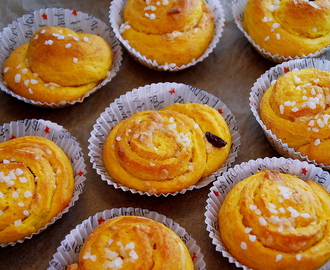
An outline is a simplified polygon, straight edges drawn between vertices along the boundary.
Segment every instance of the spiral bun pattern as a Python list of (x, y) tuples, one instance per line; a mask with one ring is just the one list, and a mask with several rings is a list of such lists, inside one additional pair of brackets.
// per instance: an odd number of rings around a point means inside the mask
[(74, 181), (74, 177), (71, 164), (64, 152), (53, 142), (45, 138), (37, 136), (24, 136), (0, 144), (0, 243), (7, 243), (16, 241), (32, 235), (47, 224), (63, 210), (69, 203), (73, 195)]
[(260, 115), (261, 119), (267, 128), (280, 139), (290, 147), (294, 149), (310, 159), (327, 166), (330, 165), (330, 142), (329, 138), (330, 130), (330, 73), (311, 68), (293, 71), (281, 75), (276, 82), (268, 88), (262, 98), (260, 105)]
[(204, 52), (212, 39), (214, 31), (214, 16), (204, 0), (185, 0), (181, 1), (175, 0), (152, 1), (128, 0), (124, 9), (124, 22), (120, 29), (123, 39), (127, 40), (130, 46), (148, 59), (156, 61), (158, 65), (163, 65), (167, 64), (180, 67), (198, 59)]
[(326, 189), (312, 180), (304, 181), (295, 176), (281, 173), (275, 170), (260, 171), (237, 183), (227, 195), (220, 209), (218, 217), (219, 219), (221, 239), (232, 255), (243, 264), (252, 269), (316, 269), (323, 265), (330, 257), (329, 243), (330, 239), (330, 195)]
[(244, 18), (243, 25), (244, 29), (257, 45), (258, 45), (267, 52), (273, 55), (277, 55), (287, 57), (301, 57), (316, 53), (330, 45), (330, 0), (324, 0), (311, 1), (297, 0), (293, 1), (289, 0), (248, 0), (244, 12)]
[(174, 111), (165, 110), (163, 111), (148, 111), (138, 112), (126, 119), (120, 122), (111, 130), (110, 134), (106, 140), (103, 151), (104, 164), (110, 175), (117, 181), (130, 187), (138, 190), (156, 194), (163, 193), (168, 193), (181, 190), (197, 182), (201, 177), (205, 169), (206, 161), (205, 145), (202, 132), (197, 123), (189, 117), (185, 115)]
[(137, 216), (121, 216), (105, 221), (94, 230), (87, 239), (79, 255), (79, 268), (75, 268), (80, 270), (101, 269), (161, 269), (168, 269), (179, 270), (183, 269), (190, 270), (194, 269), (193, 262), (187, 247), (179, 237), (173, 231), (162, 224), (151, 219)]
[(101, 37), (96, 35), (85, 33), (77, 33), (69, 29), (62, 27), (57, 27), (45, 26), (36, 31), (28, 43), (23, 44), (14, 50), (9, 56), (4, 65), (4, 80), (9, 89), (20, 96), (36, 101), (48, 103), (58, 103), (62, 101), (73, 101), (78, 99), (93, 88), (103, 79), (107, 76), (112, 64), (112, 53), (110, 48), (106, 41)]

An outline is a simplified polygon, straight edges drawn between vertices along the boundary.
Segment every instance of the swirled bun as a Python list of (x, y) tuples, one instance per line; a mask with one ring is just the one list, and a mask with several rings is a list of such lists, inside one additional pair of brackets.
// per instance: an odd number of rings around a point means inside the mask
[(112, 178), (121, 183), (137, 190), (143, 191), (156, 194), (179, 191), (198, 182), (204, 172), (206, 164), (206, 157), (205, 144), (202, 131), (193, 119), (176, 111), (164, 110), (162, 111), (148, 111), (138, 112), (126, 119), (118, 123), (111, 131), (105, 142), (103, 152), (103, 157), (105, 166)]
[(71, 163), (63, 151), (54, 142), (42, 137), (36, 136), (24, 136), (0, 143), (0, 243), (7, 243), (16, 241), (24, 238), (30, 236), (42, 228), (67, 207), (72, 197), (74, 185), (74, 177)]
[(62, 27), (53, 27), (47, 26), (41, 28), (33, 34), (29, 42), (20, 46), (11, 53), (4, 64), (3, 70), (5, 83), (11, 91), (25, 98), (41, 102), (50, 103), (58, 103), (62, 101), (71, 101), (76, 100), (95, 87), (101, 80), (105, 78), (112, 64), (112, 53), (110, 47), (102, 37), (96, 35), (85, 33), (77, 33), (69, 29)]
[(228, 250), (239, 262), (250, 268), (258, 270), (271, 269), (294, 269), (305, 270), (318, 269), (330, 259), (330, 196), (328, 191), (321, 185), (311, 180), (304, 181), (293, 175), (284, 174), (274, 170), (264, 170), (252, 175), (236, 184), (232, 190), (227, 194), (218, 214), (221, 239)]
[(199, 126), (204, 134), (208, 132), (222, 139), (226, 144), (222, 147), (216, 147), (211, 143), (210, 143), (206, 137), (204, 137), (206, 148), (207, 161), (205, 170), (202, 177), (206, 177), (208, 176), (220, 168), (225, 162), (228, 156), (231, 146), (231, 136), (229, 128), (225, 120), (217, 110), (207, 105), (194, 103), (186, 103), (184, 104), (176, 103), (171, 105), (164, 108), (164, 110), (170, 110), (177, 111), (181, 113), (186, 115), (194, 120)]
[(329, 138), (330, 130), (330, 72), (310, 68), (288, 72), (279, 77), (277, 81), (266, 90), (261, 100), (260, 107), (260, 118), (268, 129), (291, 148), (305, 156), (309, 156), (309, 159), (314, 160), (327, 166), (330, 165), (330, 142)]
[(248, 0), (244, 12), (244, 18), (243, 25), (244, 29), (253, 40), (263, 49), (273, 55), (277, 55), (287, 57), (305, 56), (316, 53), (326, 47), (330, 44), (330, 0), (324, 0), (309, 1), (299, 0), (283, 0), (279, 1), (267, 0)]
[(181, 1), (175, 0), (152, 1), (134, 0), (128, 0), (124, 9), (124, 23), (121, 27), (121, 33), (123, 38), (129, 42), (130, 46), (148, 59), (156, 61), (158, 65), (173, 64), (179, 67), (198, 59), (204, 52), (208, 46), (213, 36), (214, 30), (214, 16), (204, 0), (185, 0)]
[(195, 269), (187, 247), (183, 242), (173, 231), (162, 224), (153, 220), (147, 218), (135, 216), (121, 216), (106, 221), (97, 227), (88, 237), (79, 255), (79, 263), (72, 265), (70, 269), (88, 270), (97, 269), (142, 269), (146, 270), (150, 269), (189, 270)]

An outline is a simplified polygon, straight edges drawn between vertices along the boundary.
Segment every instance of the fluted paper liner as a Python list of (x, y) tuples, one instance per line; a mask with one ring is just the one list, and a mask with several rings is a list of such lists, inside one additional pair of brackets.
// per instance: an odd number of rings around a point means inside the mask
[[(310, 164), (305, 161), (296, 160), (288, 158), (288, 159), (282, 157), (280, 158), (269, 158), (253, 160), (236, 165), (220, 176), (217, 179), (213, 184), (208, 195), (206, 210), (205, 215), (206, 228), (212, 241), (217, 251), (221, 252), (224, 257), (228, 258), (229, 262), (235, 264), (236, 266), (245, 270), (252, 270), (238, 262), (232, 255), (231, 255), (222, 242), (219, 231), (218, 213), (219, 213), (221, 206), (226, 196), (233, 187), (240, 181), (250, 176), (258, 171), (261, 171), (266, 169), (277, 170), (283, 173), (294, 175), (305, 181), (310, 179), (322, 185), (330, 192), (330, 174), (322, 169), (312, 164)], [(326, 270), (330, 268), (330, 260), (322, 267), (318, 270)]]
[(61, 148), (71, 161), (74, 174), (74, 188), (73, 195), (69, 204), (59, 215), (55, 217), (46, 225), (42, 228), (40, 228), (30, 236), (20, 240), (6, 244), (0, 244), (0, 247), (13, 246), (17, 243), (21, 243), (27, 239), (31, 239), (35, 235), (43, 231), (51, 225), (57, 220), (61, 218), (63, 214), (67, 213), (79, 198), (79, 196), (82, 192), (84, 185), (86, 170), (86, 166), (81, 148), (79, 144), (69, 131), (65, 129), (61, 126), (53, 122), (40, 119), (26, 119), (3, 124), (0, 128), (0, 143), (15, 138), (26, 136), (40, 136), (48, 139), (56, 143)]
[(44, 26), (59, 26), (68, 28), (76, 32), (95, 34), (101, 36), (109, 45), (113, 54), (113, 61), (111, 69), (108, 73), (107, 77), (101, 81), (98, 85), (78, 99), (70, 102), (63, 101), (59, 103), (44, 103), (28, 99), (18, 95), (13, 92), (4, 84), (2, 71), (0, 74), (0, 89), (18, 99), (35, 106), (47, 108), (59, 108), (72, 105), (78, 102), (81, 102), (97, 90), (112, 80), (118, 71), (121, 64), (122, 56), (120, 43), (114, 36), (110, 26), (91, 15), (79, 11), (60, 8), (48, 8), (46, 9), (40, 9), (24, 15), (14, 21), (2, 30), (0, 42), (0, 67), (2, 68), (6, 59), (14, 49), (23, 44), (28, 43), (32, 35), (39, 29)]
[(259, 46), (244, 29), (243, 25), (244, 15), (244, 11), (246, 4), (248, 0), (234, 0), (232, 3), (232, 14), (234, 18), (235, 23), (239, 29), (244, 35), (250, 43), (260, 55), (261, 55), (266, 59), (275, 63), (280, 63), (291, 60), (296, 59), (305, 58), (309, 58), (326, 57), (325, 53), (330, 50), (330, 45), (314, 53), (307, 55), (291, 57), (286, 57), (278, 54), (274, 55), (268, 52), (264, 49)]
[(199, 62), (203, 61), (213, 51), (220, 39), (222, 35), (223, 29), (225, 26), (225, 17), (223, 8), (220, 1), (214, 0), (205, 0), (210, 8), (214, 15), (214, 23), (215, 25), (213, 38), (202, 56), (197, 59), (189, 64), (178, 67), (177, 66), (173, 67), (168, 63), (170, 65), (164, 65), (160, 66), (155, 61), (148, 59), (133, 48), (130, 45), (126, 40), (124, 40), (120, 32), (120, 27), (122, 23), (124, 23), (123, 15), (123, 11), (127, 0), (112, 0), (110, 6), (109, 17), (111, 25), (116, 36), (120, 41), (127, 51), (132, 57), (134, 59), (141, 64), (151, 69), (162, 71), (177, 71), (185, 69), (194, 65)]
[[(89, 156), (94, 168), (104, 181), (116, 188), (120, 188), (125, 191), (129, 191), (135, 193), (159, 196), (175, 195), (179, 193), (183, 194), (188, 190), (196, 188), (201, 188), (207, 185), (216, 179), (216, 175), (226, 171), (238, 154), (240, 143), (240, 135), (238, 131), (238, 124), (234, 116), (228, 108), (220, 99), (205, 91), (188, 85), (176, 83), (168, 83), (162, 83), (147, 85), (126, 93), (118, 98), (112, 103), (105, 110), (96, 121), (93, 127), (89, 141)], [(205, 104), (218, 110), (221, 114), (229, 127), (232, 139), (232, 145), (229, 154), (225, 163), (219, 170), (209, 176), (202, 179), (197, 183), (179, 192), (170, 193), (157, 195), (132, 189), (115, 181), (108, 173), (104, 165), (102, 155), (104, 143), (109, 134), (111, 129), (120, 121), (130, 116), (139, 111), (152, 110), (158, 110), (174, 103), (183, 103), (187, 102)]]
[(47, 270), (62, 270), (66, 269), (67, 265), (78, 262), (78, 256), (83, 244), (88, 236), (101, 222), (119, 216), (139, 216), (148, 218), (165, 225), (178, 235), (186, 245), (193, 259), (194, 267), (195, 270), (206, 270), (206, 265), (204, 260), (204, 256), (196, 242), (189, 233), (177, 223), (163, 215), (146, 209), (136, 208), (128, 207), (130, 208), (116, 208), (103, 211), (96, 214), (85, 220), (69, 233), (61, 243), (49, 264), (50, 266)]
[(258, 122), (262, 128), (268, 140), (275, 150), (283, 156), (296, 159), (305, 160), (309, 162), (319, 166), (329, 171), (330, 167), (320, 163), (318, 163), (314, 160), (310, 160), (307, 156), (303, 156), (300, 152), (296, 152), (293, 148), (289, 148), (287, 144), (282, 142), (274, 133), (265, 126), (260, 117), (260, 104), (264, 91), (270, 87), (272, 81), (277, 80), (280, 76), (289, 71), (300, 69), (313, 68), (317, 69), (330, 72), (330, 61), (325, 59), (316, 59), (313, 58), (309, 59), (297, 59), (286, 62), (279, 64), (267, 71), (257, 79), (252, 88), (250, 93), (249, 104), (253, 114)]

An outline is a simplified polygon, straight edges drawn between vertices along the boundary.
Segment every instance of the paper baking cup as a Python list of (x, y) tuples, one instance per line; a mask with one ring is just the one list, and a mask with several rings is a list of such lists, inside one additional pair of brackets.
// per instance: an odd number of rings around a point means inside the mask
[(215, 26), (214, 31), (214, 35), (209, 45), (203, 55), (194, 61), (186, 65), (183, 65), (179, 67), (170, 64), (159, 66), (156, 61), (148, 59), (133, 48), (130, 45), (126, 40), (124, 40), (120, 32), (120, 27), (124, 22), (123, 15), (123, 11), (127, 0), (112, 0), (109, 13), (110, 23), (117, 38), (118, 38), (132, 58), (148, 68), (160, 71), (177, 71), (185, 69), (194, 65), (204, 60), (213, 50), (216, 46), (219, 40), (222, 35), (223, 29), (225, 25), (225, 18), (223, 8), (219, 1), (215, 0), (205, 0), (210, 8), (214, 15), (214, 22)]
[[(322, 185), (330, 192), (330, 175), (329, 173), (314, 165), (301, 160), (287, 159), (282, 157), (280, 158), (269, 158), (253, 160), (248, 161), (235, 166), (220, 176), (218, 178), (213, 184), (208, 195), (205, 217), (206, 217), (205, 221), (207, 226), (207, 230), (212, 241), (215, 246), (217, 251), (221, 252), (224, 257), (228, 258), (229, 262), (234, 264), (238, 267), (247, 270), (250, 269), (243, 265), (234, 258), (225, 247), (221, 239), (219, 231), (218, 213), (219, 213), (221, 206), (226, 196), (233, 187), (240, 181), (258, 172), (266, 169), (277, 170), (283, 173), (294, 175), (305, 181), (310, 179)], [(330, 260), (322, 267), (318, 270), (326, 270), (330, 269)]]
[(273, 55), (262, 48), (253, 40), (243, 28), (244, 12), (245, 7), (248, 0), (234, 0), (232, 3), (232, 14), (234, 18), (235, 23), (240, 30), (248, 40), (253, 47), (255, 48), (258, 53), (262, 55), (266, 59), (275, 63), (281, 63), (285, 61), (294, 60), (292, 59), (309, 58), (316, 58), (321, 57), (324, 53), (330, 49), (330, 45), (314, 53), (307, 55), (291, 57), (285, 57), (277, 54)]
[(256, 81), (253, 86), (250, 93), (249, 104), (253, 114), (258, 122), (262, 128), (268, 140), (278, 153), (280, 153), (282, 156), (297, 159), (304, 160), (319, 166), (329, 171), (330, 167), (320, 163), (318, 163), (314, 160), (310, 160), (307, 156), (303, 156), (300, 152), (296, 152), (293, 148), (289, 148), (287, 144), (282, 142), (282, 140), (280, 139), (267, 128), (262, 121), (260, 115), (260, 104), (262, 97), (264, 93), (271, 85), (272, 81), (277, 80), (280, 76), (289, 71), (300, 69), (313, 68), (317, 69), (330, 72), (330, 61), (325, 59), (316, 59), (313, 58), (309, 59), (297, 59), (286, 62), (279, 64), (267, 71), (260, 77)]
[(86, 165), (85, 164), (82, 150), (79, 144), (69, 131), (68, 131), (61, 126), (55, 123), (49, 121), (32, 119), (24, 119), (26, 120), (15, 121), (1, 125), (0, 128), (0, 143), (15, 138), (26, 136), (39, 136), (44, 137), (56, 143), (66, 154), (71, 162), (74, 173), (74, 191), (73, 196), (69, 204), (59, 215), (55, 217), (47, 224), (42, 228), (41, 228), (30, 236), (20, 240), (6, 244), (0, 244), (0, 247), (13, 246), (17, 243), (23, 243), (27, 239), (31, 239), (35, 235), (43, 231), (51, 225), (57, 220), (61, 218), (63, 214), (67, 213), (79, 198), (79, 196), (82, 192), (84, 185), (86, 171), (85, 169)]
[(200, 248), (190, 234), (186, 232), (184, 228), (180, 227), (181, 226), (165, 216), (146, 209), (134, 208), (115, 208), (110, 210), (106, 210), (88, 218), (85, 220), (69, 233), (61, 243), (61, 245), (57, 248), (57, 252), (53, 255), (53, 259), (49, 263), (50, 267), (47, 270), (65, 270), (69, 264), (77, 263), (80, 250), (86, 239), (99, 224), (106, 220), (121, 216), (139, 216), (151, 219), (157, 222), (164, 224), (178, 235), (186, 245), (193, 259), (194, 267), (195, 270), (205, 270), (206, 266), (203, 255), (201, 252)]
[[(175, 195), (179, 193), (184, 194), (187, 190), (191, 190), (195, 188), (201, 188), (207, 185), (216, 179), (216, 175), (220, 174), (228, 168), (235, 159), (238, 154), (240, 143), (240, 135), (238, 131), (238, 125), (234, 116), (224, 103), (220, 99), (205, 91), (188, 85), (176, 83), (168, 83), (161, 83), (148, 85), (135, 89), (119, 97), (112, 103), (105, 110), (96, 121), (93, 127), (89, 141), (89, 152), (90, 160), (94, 168), (104, 181), (116, 188), (120, 188), (125, 191), (129, 191), (135, 193), (159, 196)], [(183, 103), (187, 102), (205, 104), (218, 110), (226, 121), (230, 129), (232, 140), (232, 146), (225, 164), (216, 172), (205, 178), (201, 179), (198, 183), (178, 192), (157, 195), (132, 189), (115, 181), (108, 173), (104, 165), (102, 155), (104, 143), (111, 130), (117, 123), (139, 111), (152, 110), (158, 110), (170, 105), (178, 102)]]
[(115, 38), (111, 29), (108, 25), (91, 15), (74, 10), (59, 8), (48, 8), (46, 9), (42, 9), (26, 14), (19, 18), (3, 29), (0, 36), (0, 67), (2, 68), (6, 59), (12, 51), (21, 45), (29, 42), (32, 35), (39, 29), (44, 26), (58, 26), (67, 28), (77, 32), (95, 34), (100, 36), (108, 43), (112, 50), (113, 54), (113, 61), (111, 69), (108, 73), (107, 77), (101, 81), (98, 85), (78, 99), (70, 102), (63, 101), (59, 103), (44, 103), (28, 99), (20, 96), (11, 91), (4, 83), (2, 71), (0, 74), (0, 89), (18, 99), (30, 104), (40, 107), (49, 108), (59, 108), (75, 104), (82, 101), (104, 85), (111, 81), (118, 71), (121, 64), (122, 56), (120, 42)]

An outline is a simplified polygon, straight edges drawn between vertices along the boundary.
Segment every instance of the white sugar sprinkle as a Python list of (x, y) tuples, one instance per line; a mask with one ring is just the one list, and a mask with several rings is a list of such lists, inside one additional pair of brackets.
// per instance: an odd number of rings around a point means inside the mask
[(4, 69), (4, 73), (8, 72), (8, 71), (10, 68), (9, 67), (5, 67)]
[(82, 39), (86, 42), (90, 41), (89, 40), (89, 38), (87, 37), (85, 37)]
[(278, 254), (276, 257), (275, 261), (277, 262), (281, 261), (283, 256), (281, 255), (283, 254)]
[(317, 146), (321, 144), (321, 140), (320, 139), (317, 139), (314, 141), (314, 145)]
[(302, 255), (301, 254), (297, 254), (296, 257), (296, 258), (299, 262), (302, 258)]
[(78, 58), (73, 58), (73, 62), (76, 63), (78, 62)]
[(14, 225), (17, 227), (21, 225), (22, 224), (22, 220), (19, 219), (19, 220), (14, 221)]
[(69, 48), (73, 45), (71, 43), (67, 43), (65, 46), (65, 48)]
[(267, 224), (267, 222), (264, 217), (259, 217), (259, 224), (262, 226), (266, 226)]
[(251, 242), (255, 242), (257, 238), (255, 235), (249, 235), (249, 239)]
[(116, 136), (116, 141), (120, 141), (121, 139), (122, 138), (118, 136), (117, 138)]
[(46, 45), (52, 45), (53, 43), (53, 41), (51, 40), (47, 40), (43, 43)]
[(21, 74), (16, 74), (14, 79), (15, 81), (15, 83), (20, 83), (21, 79)]
[(252, 230), (252, 228), (246, 227), (244, 231), (246, 233), (250, 233)]
[(30, 83), (34, 85), (39, 83), (38, 82), (38, 81), (34, 79), (32, 79), (31, 78)]
[(24, 197), (28, 198), (32, 196), (33, 194), (29, 191), (25, 191), (24, 193)]
[(246, 250), (247, 248), (247, 244), (245, 242), (241, 242), (240, 247), (242, 248), (240, 249)]

